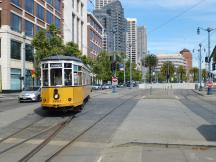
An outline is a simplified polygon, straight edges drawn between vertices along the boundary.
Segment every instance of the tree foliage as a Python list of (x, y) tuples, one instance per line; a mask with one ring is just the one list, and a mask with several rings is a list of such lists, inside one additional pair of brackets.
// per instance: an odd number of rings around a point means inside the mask
[(103, 52), (100, 53), (97, 57), (93, 66), (93, 71), (96, 75), (96, 78), (103, 81), (104, 82), (110, 80), (111, 80), (112, 73), (111, 70), (111, 63), (110, 58), (107, 53), (103, 51)]
[(202, 69), (202, 77), (205, 83), (207, 81), (208, 73), (206, 69)]
[(189, 71), (193, 78), (193, 82), (196, 82), (198, 79), (198, 75), (199, 69), (196, 67), (194, 67), (189, 70), (191, 71)]
[(149, 79), (148, 79), (150, 83), (152, 80), (152, 72), (153, 68), (155, 68), (157, 66), (158, 62), (157, 56), (153, 54), (149, 54), (143, 59), (142, 60), (142, 66), (148, 67), (149, 71)]
[(161, 70), (161, 74), (166, 77), (168, 83), (170, 80), (170, 78), (174, 76), (175, 68), (174, 64), (172, 62), (168, 61), (169, 62), (166, 62), (162, 65)]
[(186, 70), (184, 66), (180, 65), (177, 69), (177, 74), (178, 74), (180, 78), (180, 82), (182, 83), (186, 78)]

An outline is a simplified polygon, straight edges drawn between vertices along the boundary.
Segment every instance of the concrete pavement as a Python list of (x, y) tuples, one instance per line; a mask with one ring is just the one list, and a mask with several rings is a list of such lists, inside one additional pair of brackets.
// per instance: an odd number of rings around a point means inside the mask
[(142, 99), (137, 104), (113, 136), (112, 141), (112, 147), (104, 150), (102, 155), (98, 159), (99, 162), (199, 162), (216, 161), (216, 151), (215, 147), (213, 148), (203, 147), (206, 146), (216, 146), (216, 141), (208, 141), (203, 134), (199, 131), (201, 127), (210, 125), (212, 125), (191, 111), (178, 100), (164, 99), (163, 100), (157, 99)]

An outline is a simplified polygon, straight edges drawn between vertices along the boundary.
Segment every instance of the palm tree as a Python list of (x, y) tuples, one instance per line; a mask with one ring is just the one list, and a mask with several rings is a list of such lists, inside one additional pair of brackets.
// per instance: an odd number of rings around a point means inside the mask
[(189, 73), (190, 71), (190, 73), (193, 77), (193, 82), (197, 81), (198, 79), (198, 75), (199, 69), (196, 67), (192, 67), (194, 68), (190, 69)]
[(150, 68), (149, 69), (149, 83), (151, 83), (152, 79), (152, 72), (153, 68), (155, 68), (157, 66), (158, 62), (157, 56), (153, 54), (149, 54), (145, 56), (146, 57), (142, 59), (142, 66)]
[(161, 70), (162, 75), (165, 76), (166, 76), (167, 80), (167, 84), (170, 80), (170, 77), (173, 76), (173, 75), (175, 71), (175, 67), (173, 63), (169, 61), (167, 62), (166, 62), (162, 65)]
[(182, 84), (183, 80), (183, 76), (187, 75), (186, 74), (186, 70), (184, 66), (180, 65), (177, 69), (177, 72), (180, 76), (180, 81)]
[(208, 73), (206, 69), (202, 69), (202, 76), (204, 80), (204, 82), (206, 82), (208, 75)]

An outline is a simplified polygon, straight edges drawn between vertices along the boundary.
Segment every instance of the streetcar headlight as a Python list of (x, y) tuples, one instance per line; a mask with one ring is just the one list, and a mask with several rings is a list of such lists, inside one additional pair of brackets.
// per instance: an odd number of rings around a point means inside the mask
[(58, 99), (59, 98), (59, 94), (55, 94), (54, 97), (54, 99)]

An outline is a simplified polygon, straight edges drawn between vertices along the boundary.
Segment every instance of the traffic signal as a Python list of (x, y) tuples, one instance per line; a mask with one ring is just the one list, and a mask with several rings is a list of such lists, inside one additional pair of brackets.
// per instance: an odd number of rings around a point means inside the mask
[(36, 77), (36, 73), (34, 69), (31, 71), (32, 78), (35, 78)]
[(216, 70), (216, 63), (213, 63), (212, 65), (212, 69), (213, 71)]
[(205, 57), (205, 62), (208, 63), (209, 61), (208, 62), (208, 57)]
[(111, 69), (113, 71), (117, 70), (116, 69), (116, 62), (112, 62)]

